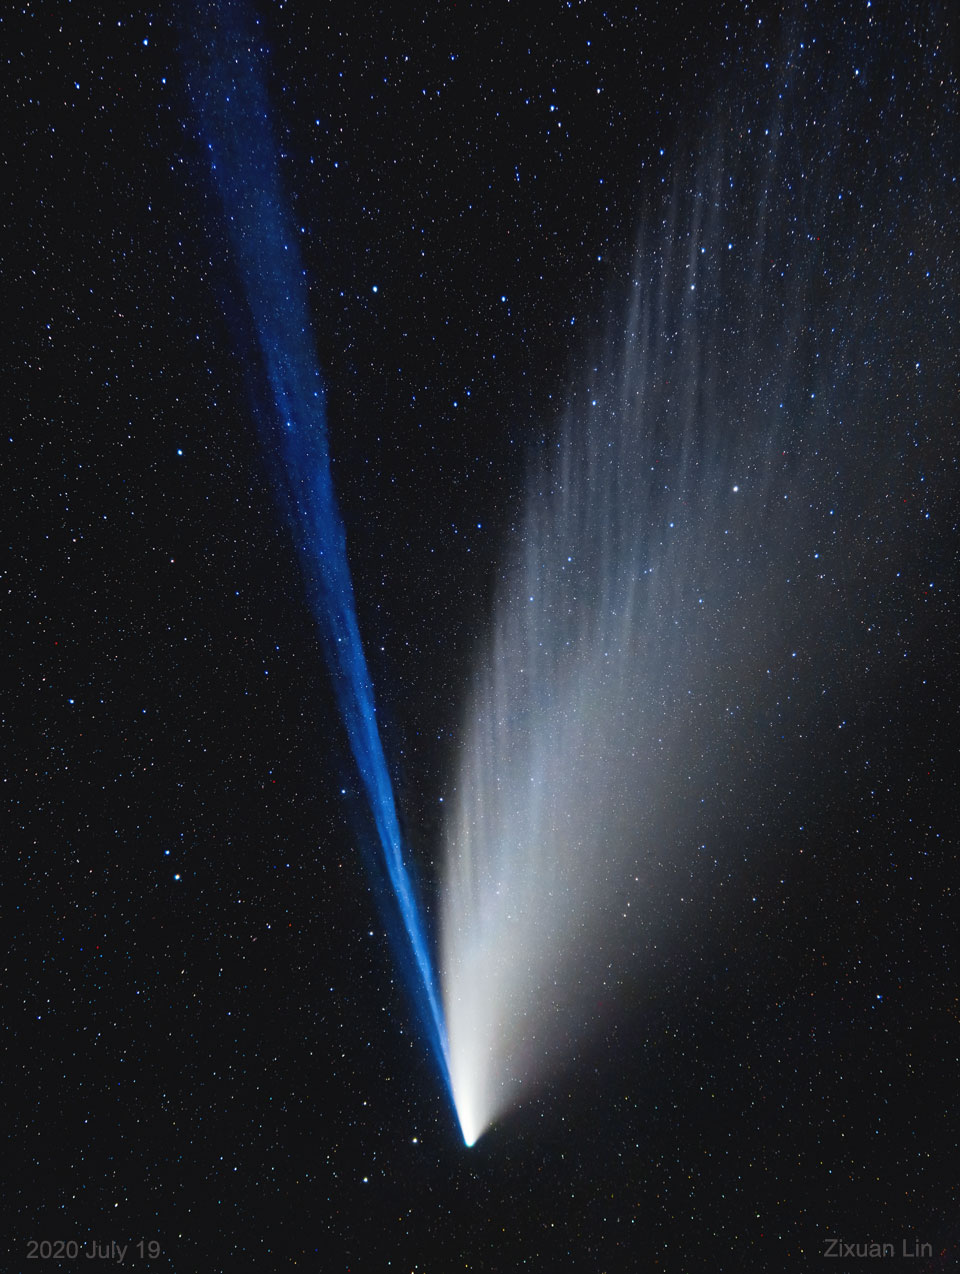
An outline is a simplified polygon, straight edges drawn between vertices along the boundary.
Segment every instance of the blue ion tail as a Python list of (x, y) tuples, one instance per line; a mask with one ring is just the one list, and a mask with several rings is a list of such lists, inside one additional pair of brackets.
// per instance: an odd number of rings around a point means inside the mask
[(378, 835), (380, 868), (395, 915), (388, 917), (408, 983), (413, 987), (418, 1012), (448, 1091), (452, 1094), (445, 1023), (425, 925), (404, 854), (392, 785), (379, 733), (373, 689), (360, 637), (344, 532), (333, 489), (327, 435), (324, 391), (312, 335), (303, 266), (283, 195), (263, 73), (263, 54), (255, 27), (239, 4), (202, 6), (187, 45), (188, 82), (215, 188), (220, 198), (236, 267), (245, 292), (268, 391), (266, 409), (260, 412), (264, 448), (276, 476), (279, 497), (296, 542), (339, 708)]

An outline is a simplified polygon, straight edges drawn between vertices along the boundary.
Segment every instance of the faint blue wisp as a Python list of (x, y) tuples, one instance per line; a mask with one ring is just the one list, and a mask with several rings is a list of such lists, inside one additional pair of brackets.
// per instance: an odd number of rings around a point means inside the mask
[(193, 35), (187, 60), (189, 85), (260, 352), (269, 393), (268, 410), (259, 413), (263, 444), (277, 478), (278, 495), (296, 543), (339, 707), (376, 829), (386, 875), (401, 923), (400, 955), (416, 998), (418, 1011), (448, 1090), (450, 1086), (445, 1029), (426, 930), (403, 849), (392, 785), (378, 729), (373, 688), (360, 636), (343, 526), (333, 489), (327, 433), (324, 388), (312, 336), (304, 272), (277, 168), (278, 155), (264, 83), (263, 55), (238, 6), (217, 5), (216, 20)]

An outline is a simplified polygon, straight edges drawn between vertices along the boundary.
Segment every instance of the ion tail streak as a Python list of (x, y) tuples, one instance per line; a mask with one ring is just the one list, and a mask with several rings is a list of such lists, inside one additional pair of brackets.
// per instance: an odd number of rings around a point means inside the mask
[(271, 400), (262, 417), (264, 447), (277, 476), (280, 499), (296, 542), (339, 707), (381, 846), (379, 876), (385, 875), (401, 924), (400, 962), (416, 997), (420, 1013), (445, 1082), (449, 1085), (445, 1032), (426, 928), (404, 855), (391, 781), (378, 730), (373, 690), (360, 638), (343, 528), (332, 487), (323, 388), (312, 336), (303, 267), (282, 191), (258, 44), (239, 5), (219, 4), (211, 12), (216, 28), (202, 24), (191, 40), (188, 61), (191, 90), (256, 335)]
[(623, 996), (656, 946), (681, 956), (689, 927), (749, 920), (752, 835), (781, 816), (783, 794), (801, 782), (824, 800), (843, 730), (878, 683), (903, 669), (903, 651), (890, 631), (866, 640), (877, 609), (921, 550), (936, 492), (922, 477), (937, 468), (936, 433), (951, 416), (941, 351), (953, 349), (936, 289), (952, 248), (934, 208), (950, 197), (906, 169), (893, 182), (876, 156), (915, 154), (915, 114), (931, 100), (912, 75), (897, 76), (896, 102), (879, 117), (863, 85), (874, 73), (868, 48), (859, 48), (855, 79), (849, 48), (803, 62), (800, 44), (773, 79), (772, 106), (717, 111), (720, 122), (692, 160), (674, 164), (674, 192), (649, 213), (618, 317), (574, 388), (555, 443), (533, 460), (522, 516), (517, 519), (462, 722), (445, 838), (439, 958), (455, 1101), (468, 1144), (563, 1065), (603, 1023), (599, 1005)]

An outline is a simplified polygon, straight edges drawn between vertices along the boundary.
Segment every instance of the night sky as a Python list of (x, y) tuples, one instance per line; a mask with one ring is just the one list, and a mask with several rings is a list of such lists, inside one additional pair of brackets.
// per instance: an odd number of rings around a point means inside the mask
[[(586, 373), (623, 339), (630, 292), (674, 243), (683, 260), (698, 199), (721, 192), (744, 291), (724, 293), (709, 320), (667, 301), (660, 312), (760, 398), (789, 368), (796, 383), (776, 478), (806, 510), (770, 541), (771, 572), (801, 552), (835, 497), (840, 511), (829, 564), (758, 596), (754, 623), (800, 645), (774, 686), (732, 688), (756, 706), (730, 725), (703, 715), (690, 771), (710, 775), (711, 812), (665, 831), (648, 879), (658, 940), (631, 944), (548, 1083), (468, 1150), (417, 1022), (368, 868), (372, 832), (295, 548), (277, 502), (261, 429), (265, 374), (187, 81), (195, 25), (189, 4), (151, 12), (62, 3), (22, 7), (3, 16), (5, 420), (4, 513), (5, 1046), (7, 1270), (32, 1269), (30, 1240), (160, 1245), (153, 1261), (130, 1247), (123, 1264), (180, 1271), (757, 1271), (820, 1268), (828, 1241), (931, 1244), (917, 1268), (954, 1268), (959, 1254), (957, 796), (958, 275), (956, 22), (948, 6), (695, 4), (397, 7), (262, 3), (256, 13), (285, 193), (304, 268), (357, 609), (398, 804), (429, 917), (435, 916), (445, 806), (454, 798), (463, 712), (528, 487)], [(742, 310), (788, 314), (765, 341), (737, 342)], [(730, 690), (734, 660), (722, 653), (703, 681)], [(686, 841), (704, 836), (717, 850), (705, 875)]]

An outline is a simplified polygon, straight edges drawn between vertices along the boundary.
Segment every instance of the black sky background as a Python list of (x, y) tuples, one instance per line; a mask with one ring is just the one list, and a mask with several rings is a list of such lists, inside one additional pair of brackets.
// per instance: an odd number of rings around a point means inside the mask
[[(292, 549), (275, 511), (250, 412), (245, 320), (183, 86), (179, 32), (169, 13), (48, 3), (4, 16), (5, 589), (6, 929), (6, 1269), (27, 1269), (28, 1239), (160, 1242), (153, 1268), (176, 1270), (765, 1270), (818, 1268), (825, 1238), (930, 1241), (934, 1268), (952, 1268), (957, 1256), (956, 693), (956, 246), (944, 174), (956, 170), (955, 36), (947, 13), (875, 4), (802, 9), (783, 18), (774, 6), (448, 8), (275, 5), (261, 9), (286, 181), (308, 274), (319, 355), (328, 379), (331, 447), (363, 632), (402, 810), (429, 898), (460, 703), (532, 448), (551, 436), (571, 371), (615, 315), (645, 209), (668, 206), (672, 182), (725, 98), (766, 100), (754, 69), (813, 32), (830, 52), (858, 50), (919, 85), (908, 114), (883, 130), (903, 147), (919, 242), (942, 276), (928, 332), (905, 333), (944, 368), (923, 448), (938, 481), (942, 530), (910, 564), (940, 582), (931, 597), (892, 593), (877, 606), (927, 675), (858, 699), (858, 738), (838, 756), (828, 800), (801, 768), (778, 803), (783, 827), (754, 829), (761, 908), (702, 921), (641, 977), (629, 1006), (543, 1095), (465, 1153), (439, 1081), (416, 1033), (355, 845), (363, 815)], [(786, 860), (799, 864), (787, 896), (775, 884)]]

